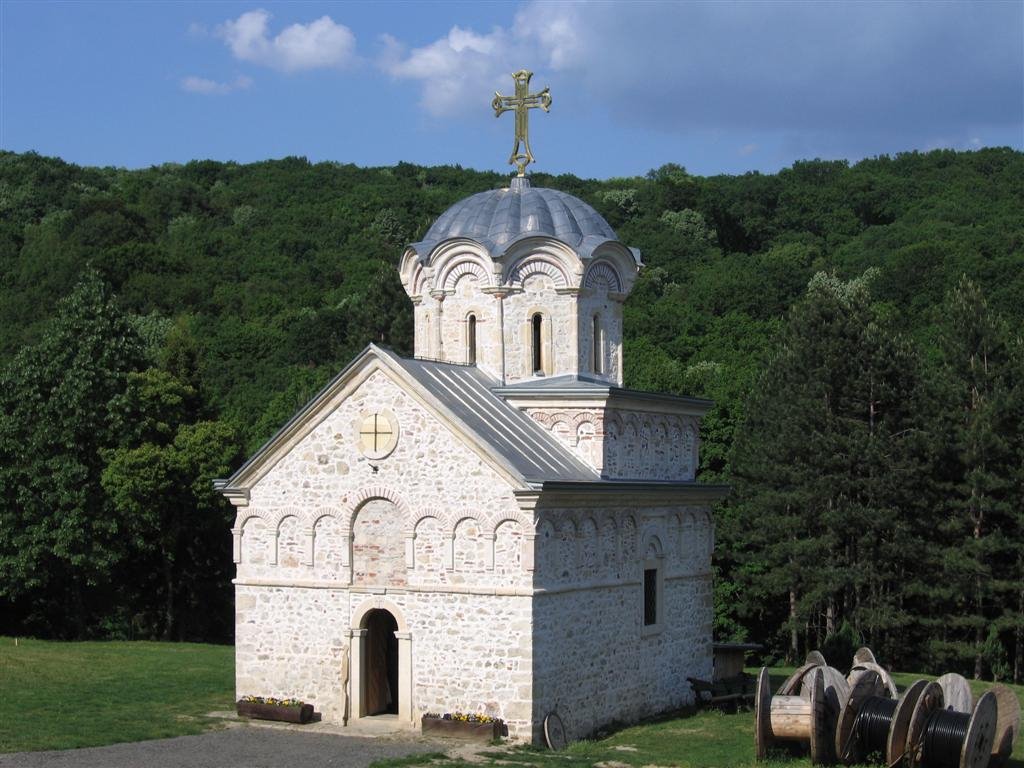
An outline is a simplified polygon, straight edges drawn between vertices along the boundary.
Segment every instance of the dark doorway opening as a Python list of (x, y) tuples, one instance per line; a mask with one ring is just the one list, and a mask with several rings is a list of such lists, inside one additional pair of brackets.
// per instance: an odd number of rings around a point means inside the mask
[(395, 617), (387, 610), (375, 609), (368, 613), (365, 622), (367, 633), (365, 638), (366, 664), (366, 699), (365, 710), (367, 715), (390, 714), (398, 714), (398, 641), (395, 636), (398, 626)]

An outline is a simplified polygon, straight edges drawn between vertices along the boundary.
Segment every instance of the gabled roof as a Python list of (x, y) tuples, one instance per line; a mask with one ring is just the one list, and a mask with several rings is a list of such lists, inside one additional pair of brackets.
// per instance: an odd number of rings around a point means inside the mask
[(497, 383), (474, 366), (403, 358), (389, 350), (371, 344), (337, 375), (229, 478), (215, 483), (216, 489), (228, 493), (251, 487), (296, 443), (315, 428), (331, 411), (330, 404), (358, 374), (375, 365), (387, 372), (438, 416), (448, 421), (457, 433), (524, 488), (535, 487), (550, 481), (592, 482), (600, 480), (599, 475), (521, 411), (492, 393)]

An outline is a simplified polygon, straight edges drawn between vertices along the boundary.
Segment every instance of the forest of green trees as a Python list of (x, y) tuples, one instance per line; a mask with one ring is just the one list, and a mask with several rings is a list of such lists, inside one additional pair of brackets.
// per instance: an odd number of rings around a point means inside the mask
[[(697, 177), (670, 163), (642, 177), (600, 181), (533, 173), (533, 184), (564, 190), (592, 204), (647, 263), (626, 306), (625, 382), (629, 387), (710, 397), (717, 402), (702, 426), (701, 480), (733, 484), (733, 496), (716, 510), (716, 636), (762, 642), (777, 658), (867, 641), (887, 665), (1020, 681), (1024, 663), (1024, 154), (1007, 149), (900, 154), (857, 162), (807, 160), (772, 175)], [(506, 184), (505, 176), (453, 167), (360, 167), (292, 158), (244, 165), (207, 161), (137, 170), (79, 167), (50, 157), (0, 152), (0, 633), (72, 638), (103, 637), (232, 640), (230, 508), (212, 492), (211, 478), (226, 476), (370, 340), (410, 352), (412, 311), (394, 269), (405, 243), (416, 241), (443, 210), (466, 195)]]

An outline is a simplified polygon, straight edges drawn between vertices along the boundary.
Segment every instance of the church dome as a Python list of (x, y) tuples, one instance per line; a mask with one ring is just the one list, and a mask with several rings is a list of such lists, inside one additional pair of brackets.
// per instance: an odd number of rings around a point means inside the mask
[(516, 177), (509, 188), (490, 190), (473, 195), (454, 204), (435, 221), (422, 241), (412, 246), (421, 256), (426, 256), (437, 244), (457, 237), (471, 239), (485, 246), (494, 258), (499, 257), (509, 246), (526, 237), (544, 236), (554, 238), (579, 251), (588, 251), (605, 242), (618, 240), (614, 230), (592, 206), (569, 194), (551, 189), (530, 187), (528, 179)]

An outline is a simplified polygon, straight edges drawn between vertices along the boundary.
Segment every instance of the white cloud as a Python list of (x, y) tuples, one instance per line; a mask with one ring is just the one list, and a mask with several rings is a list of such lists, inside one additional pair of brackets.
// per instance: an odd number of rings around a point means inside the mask
[(224, 22), (217, 30), (236, 58), (288, 72), (320, 68), (343, 67), (355, 62), (355, 37), (349, 28), (336, 22), (327, 15), (307, 24), (293, 24), (283, 29), (272, 39), (269, 35), (270, 13), (261, 8), (241, 14), (237, 19)]
[(248, 89), (254, 83), (250, 77), (240, 76), (231, 82), (220, 82), (196, 76), (188, 76), (181, 80), (180, 87), (187, 92), (205, 95), (222, 95), (238, 90)]
[(488, 34), (479, 34), (455, 25), (446, 36), (426, 46), (407, 51), (405, 47), (390, 35), (382, 35), (383, 52), (378, 59), (378, 66), (393, 78), (418, 80), (423, 83), (421, 105), (433, 116), (462, 113), (471, 103), (474, 95), (485, 94), (505, 83), (510, 72), (523, 66), (510, 64), (516, 52), (516, 44), (505, 31), (497, 28)]
[(710, 3), (564, 2), (557, 0), (527, 0), (508, 23), (485, 32), (454, 26), (443, 37), (413, 49), (388, 36), (377, 65), (392, 77), (420, 82), (422, 106), (434, 116), (459, 116), (478, 105), (479, 93), (510, 86), (509, 73), (525, 67), (539, 72), (534, 85), (554, 85), (556, 101), (571, 92), (578, 101), (600, 106), (616, 120), (675, 134), (723, 130), (749, 134), (751, 125), (775, 133), (870, 135), (883, 122), (886, 136), (962, 126), (965, 114), (1000, 125), (1019, 125), (1022, 46), (1020, 36), (1021, 4), (931, 4), (892, 2), (879, 5), (790, 2), (764, 3), (756, 0)]
[(187, 31), (189, 37), (199, 39), (207, 37), (209, 33), (208, 28), (204, 24), (197, 22), (193, 22), (189, 24)]
[(738, 149), (738, 154), (741, 156), (748, 156), (752, 154), (758, 150), (758, 144), (754, 143), (749, 143), (742, 146)]

